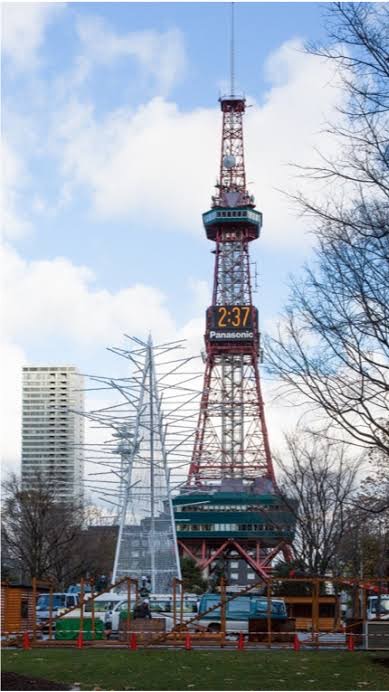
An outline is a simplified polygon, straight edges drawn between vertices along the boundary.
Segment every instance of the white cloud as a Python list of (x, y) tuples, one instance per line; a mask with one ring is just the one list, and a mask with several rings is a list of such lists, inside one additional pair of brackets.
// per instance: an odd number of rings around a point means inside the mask
[(301, 42), (294, 40), (286, 43), (267, 60), (266, 69), (271, 85), (262, 106), (249, 109), (247, 116), (247, 168), (249, 180), (254, 180), (258, 207), (264, 212), (264, 242), (276, 245), (295, 245), (302, 241), (307, 228), (306, 220), (297, 219), (296, 210), (291, 202), (280, 190), (295, 193), (298, 188), (312, 198), (329, 195), (325, 184), (319, 191), (317, 183), (297, 175), (292, 165), (315, 165), (318, 161), (317, 148), (330, 158), (340, 144), (324, 130), (326, 121), (338, 119), (336, 108), (342, 97), (334, 66), (331, 62), (303, 53)]
[(72, 185), (86, 185), (90, 192), (95, 213), (104, 218), (139, 215), (142, 225), (148, 223), (152, 227), (192, 229), (200, 227), (199, 212), (208, 205), (217, 163), (217, 143), (219, 136), (219, 117), (215, 111), (202, 109), (187, 113), (181, 112), (177, 106), (160, 98), (155, 98), (135, 111), (121, 110), (110, 114), (100, 123), (96, 120), (92, 108), (88, 105), (72, 103), (62, 117), (61, 127), (57, 128), (58, 150), (66, 182)]
[(163, 32), (149, 30), (118, 35), (99, 17), (79, 16), (76, 23), (77, 31), (81, 44), (81, 51), (78, 61), (78, 77), (79, 83), (85, 79), (93, 67), (101, 65), (108, 65), (123, 58), (135, 58), (146, 75), (154, 77), (156, 94), (166, 94), (182, 75), (186, 65), (186, 60), (184, 44), (182, 33), (177, 29), (173, 28)]
[[(119, 109), (101, 119), (97, 118), (91, 105), (72, 101), (62, 113), (60, 128), (56, 117), (56, 147), (66, 184), (72, 186), (86, 186), (89, 191), (94, 212), (104, 218), (135, 216), (145, 224), (165, 229), (171, 227), (193, 232), (201, 229), (199, 212), (208, 208), (218, 168), (221, 115), (216, 109), (200, 109), (184, 112), (175, 104), (158, 97), (135, 110)], [(291, 205), (278, 190), (294, 188), (289, 163), (309, 164), (313, 162), (313, 150), (316, 145), (328, 155), (334, 143), (321, 131), (326, 117), (333, 116), (340, 92), (332, 85), (333, 67), (326, 62), (297, 51), (302, 46), (297, 42), (288, 42), (268, 60), (268, 71), (273, 81), (263, 104), (248, 109), (245, 125), (247, 170), (251, 191), (257, 192), (258, 206), (265, 214), (265, 242), (272, 245), (295, 245), (305, 241), (304, 235), (306, 227), (291, 210)], [(308, 185), (307, 181), (298, 181), (305, 191)]]
[(11, 60), (15, 70), (33, 70), (39, 65), (39, 50), (44, 38), (45, 31), (49, 23), (55, 20), (64, 8), (63, 3), (25, 3), (14, 2), (3, 4), (2, 50), (5, 56)]
[(108, 337), (113, 344), (125, 331), (145, 336), (150, 329), (158, 339), (174, 331), (175, 325), (165, 303), (165, 298), (162, 292), (150, 286), (139, 284), (121, 290), (116, 293), (95, 289), (93, 285), (94, 275), (88, 267), (76, 266), (66, 259), (60, 257), (50, 261), (38, 261), (26, 262), (12, 249), (3, 247), (1, 260), (4, 303), (3, 326), (4, 333), (11, 339), (20, 340), (28, 333), (29, 344), (51, 338), (65, 338), (82, 345), (94, 343), (105, 347)]

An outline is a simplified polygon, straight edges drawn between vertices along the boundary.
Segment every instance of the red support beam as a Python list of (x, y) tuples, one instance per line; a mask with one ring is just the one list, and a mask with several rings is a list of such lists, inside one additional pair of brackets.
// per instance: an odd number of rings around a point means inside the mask
[(229, 539), (223, 543), (204, 563), (202, 561), (198, 564), (204, 569), (209, 566), (212, 562), (225, 552), (226, 548), (230, 547), (230, 539)]
[(240, 555), (264, 581), (267, 581), (269, 577), (269, 573), (264, 569), (262, 564), (255, 561), (251, 557), (248, 553), (240, 544), (233, 540), (232, 542), (235, 548)]
[(177, 542), (179, 546), (182, 550), (185, 553), (194, 560), (196, 564), (200, 563), (198, 558), (189, 548), (183, 541), (179, 540)]
[(284, 542), (283, 542), (279, 544), (271, 551), (271, 552), (266, 555), (262, 562), (262, 566), (267, 566), (285, 546)]

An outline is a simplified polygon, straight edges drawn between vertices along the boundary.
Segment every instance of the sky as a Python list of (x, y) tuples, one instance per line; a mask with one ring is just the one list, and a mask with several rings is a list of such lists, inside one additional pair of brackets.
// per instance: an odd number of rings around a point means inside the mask
[[(213, 266), (212, 247), (202, 228), (201, 214), (209, 209), (219, 165), (221, 122), (218, 98), (229, 89), (230, 3), (15, 3), (2, 5), (2, 145), (3, 149), (2, 312), (1, 351), (3, 390), (3, 459), (9, 468), (19, 469), (21, 429), (21, 369), (23, 365), (74, 364), (84, 373), (117, 374), (122, 366), (105, 347), (123, 344), (123, 332), (145, 338), (151, 330), (155, 341), (187, 338), (189, 352), (198, 353), (202, 347), (205, 310), (210, 303)], [(324, 128), (335, 116), (342, 95), (332, 65), (303, 51), (304, 43), (325, 40), (323, 5), (312, 3), (235, 3), (236, 38), (235, 63), (237, 90), (246, 95), (245, 138), (247, 180), (265, 219), (261, 238), (250, 246), (258, 290), (254, 296), (264, 334), (274, 330), (288, 295), (288, 276), (298, 273), (312, 252), (313, 241), (309, 219), (302, 219), (286, 193), (326, 194), (325, 188), (313, 188), (292, 166), (316, 163), (319, 154), (332, 155), (335, 145)], [(282, 428), (293, 423), (295, 414), (274, 401), (264, 365), (263, 372), (270, 438), (278, 445)]]

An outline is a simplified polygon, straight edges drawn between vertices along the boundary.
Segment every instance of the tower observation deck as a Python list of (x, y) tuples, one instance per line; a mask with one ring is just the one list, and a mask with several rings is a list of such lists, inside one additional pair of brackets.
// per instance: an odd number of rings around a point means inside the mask
[(294, 518), (277, 489), (265, 419), (259, 372), (260, 337), (257, 308), (253, 305), (249, 250), (250, 243), (259, 238), (262, 225), (262, 213), (255, 209), (254, 197), (247, 191), (244, 156), (243, 119), (246, 104), (244, 97), (232, 95), (220, 99), (223, 122), (219, 179), (211, 208), (202, 217), (207, 238), (214, 244), (215, 259), (212, 304), (207, 308), (205, 334), (206, 362), (202, 395), (193, 453), (186, 485), (174, 500), (177, 536), (181, 553), (192, 558), (208, 575), (223, 560), (244, 560), (257, 575), (264, 579), (268, 578), (273, 560), (281, 553), (289, 560), (294, 531)]

